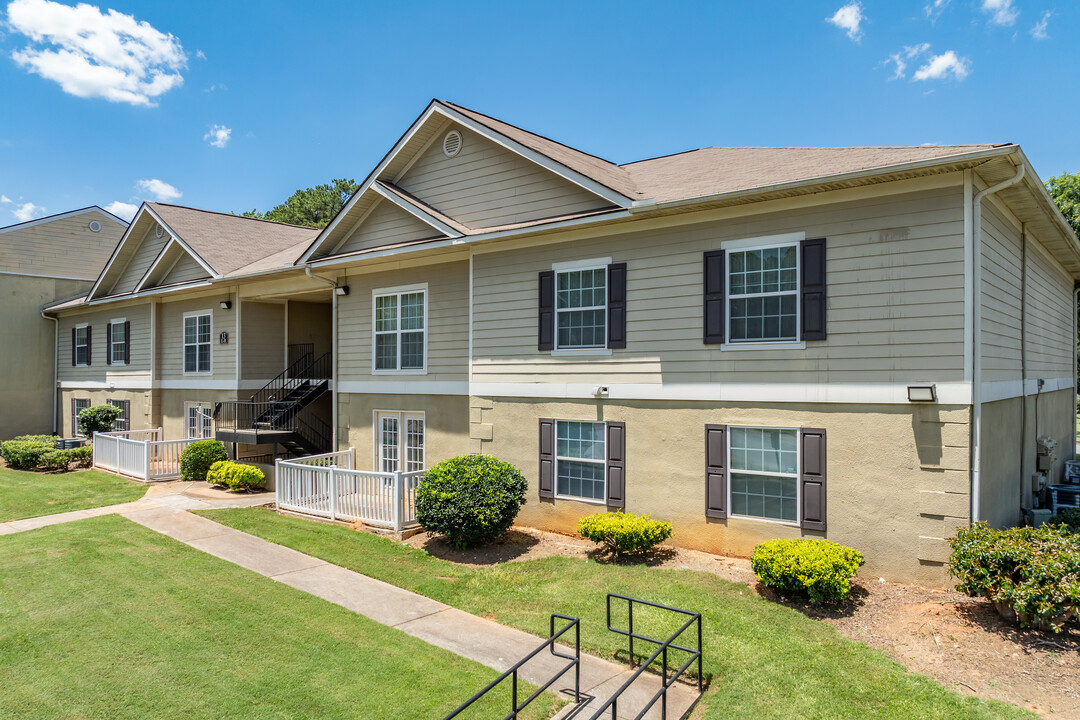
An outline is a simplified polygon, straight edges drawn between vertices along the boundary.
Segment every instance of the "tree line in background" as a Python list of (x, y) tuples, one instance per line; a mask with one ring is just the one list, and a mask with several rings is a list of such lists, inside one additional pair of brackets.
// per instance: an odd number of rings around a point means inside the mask
[(298, 190), (282, 203), (265, 212), (254, 209), (240, 213), (242, 216), (289, 224), (318, 228), (324, 228), (330, 221), (344, 206), (360, 186), (352, 179), (333, 179), (331, 183)]

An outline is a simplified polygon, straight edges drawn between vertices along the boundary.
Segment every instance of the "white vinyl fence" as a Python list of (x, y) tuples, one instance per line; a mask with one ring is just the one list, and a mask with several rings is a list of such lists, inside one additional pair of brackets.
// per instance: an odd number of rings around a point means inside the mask
[(345, 451), (276, 462), (275, 474), (276, 500), (279, 508), (334, 520), (359, 521), (375, 526), (388, 528), (399, 532), (406, 527), (416, 524), (415, 507), (416, 488), (425, 471), (401, 472), (376, 472), (355, 470), (355, 448)]
[(146, 481), (151, 481), (180, 476), (180, 455), (184, 447), (195, 439), (173, 440), (163, 440), (162, 428), (147, 430), (95, 433), (93, 439), (93, 466)]

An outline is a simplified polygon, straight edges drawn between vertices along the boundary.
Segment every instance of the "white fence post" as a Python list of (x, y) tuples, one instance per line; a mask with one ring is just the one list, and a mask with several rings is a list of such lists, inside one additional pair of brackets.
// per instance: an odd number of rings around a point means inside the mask
[(143, 444), (145, 460), (143, 476), (144, 480), (148, 481), (152, 478), (151, 461), (151, 442), (145, 442)]
[(329, 465), (329, 472), (330, 512), (330, 518), (333, 522), (337, 520), (337, 504), (338, 496), (336, 465)]
[(92, 448), (92, 460), (91, 467), (97, 467), (98, 463), (98, 450), (97, 439), (98, 433), (94, 432), (91, 438)]
[(278, 509), (280, 509), (282, 502), (282, 483), (281, 462), (281, 458), (275, 458), (274, 476), (275, 488), (275, 503)]
[(394, 473), (394, 500), (393, 519), (395, 532), (402, 532), (404, 521), (404, 490), (403, 473), (399, 471)]

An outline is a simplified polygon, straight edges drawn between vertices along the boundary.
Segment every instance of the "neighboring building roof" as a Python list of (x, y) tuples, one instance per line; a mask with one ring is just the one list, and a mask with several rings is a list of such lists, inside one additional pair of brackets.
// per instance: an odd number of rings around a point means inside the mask
[(122, 226), (126, 228), (129, 223), (121, 218), (111, 213), (96, 205), (93, 205), (78, 209), (55, 214), (6, 226), (0, 227), (0, 233), (5, 233), (34, 226), (40, 224), (52, 222), (65, 218), (79, 215), (90, 212), (98, 212)]
[(97, 206), (82, 208), (0, 228), (0, 273), (60, 279), (94, 281), (127, 228), (127, 223)]

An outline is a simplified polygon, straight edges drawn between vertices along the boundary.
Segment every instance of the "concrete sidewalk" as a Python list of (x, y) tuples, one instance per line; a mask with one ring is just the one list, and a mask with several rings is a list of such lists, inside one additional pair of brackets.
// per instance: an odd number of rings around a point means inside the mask
[[(338, 605), (502, 672), (540, 645), (543, 639), (455, 609), (442, 603), (186, 512), (186, 510), (262, 505), (272, 500), (270, 495), (242, 496), (209, 493), (203, 483), (171, 483), (152, 487), (143, 499), (130, 503), (0, 524), (0, 535), (114, 513), (202, 551)], [(580, 707), (570, 705), (556, 717), (587, 719), (631, 676), (629, 668), (582, 653), (580, 667), (580, 687), (584, 701)], [(660, 686), (660, 677), (645, 672), (619, 700), (617, 718), (634, 718)], [(567, 662), (543, 652), (520, 669), (518, 677), (538, 685), (544, 683)], [(698, 698), (696, 686), (677, 684), (668, 691), (668, 717), (678, 718), (691, 709)], [(550, 689), (567, 698), (573, 698), (574, 675), (571, 670)], [(644, 717), (661, 718), (660, 702)], [(572, 654), (571, 648), (560, 646), (562, 653)]]

